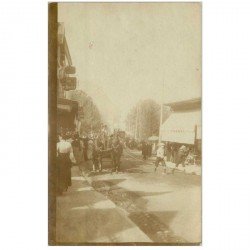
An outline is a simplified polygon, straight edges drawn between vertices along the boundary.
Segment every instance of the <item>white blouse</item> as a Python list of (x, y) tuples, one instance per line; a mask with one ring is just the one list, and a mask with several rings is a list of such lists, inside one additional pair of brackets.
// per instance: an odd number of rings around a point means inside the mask
[(76, 161), (73, 153), (73, 149), (71, 143), (67, 141), (63, 140), (61, 140), (61, 141), (57, 143), (57, 156), (59, 152), (60, 153), (69, 153), (69, 156), (72, 163), (76, 163)]
[(73, 151), (71, 143), (67, 141), (63, 140), (61, 140), (61, 141), (57, 143), (57, 152), (60, 153), (73, 153)]

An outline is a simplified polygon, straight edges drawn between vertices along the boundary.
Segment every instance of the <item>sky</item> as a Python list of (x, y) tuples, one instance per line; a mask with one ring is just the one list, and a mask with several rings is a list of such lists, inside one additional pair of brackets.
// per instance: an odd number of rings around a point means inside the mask
[(102, 112), (111, 114), (120, 113), (124, 116), (140, 100), (150, 98), (160, 103), (163, 97), (165, 103), (175, 101), (183, 100), (201, 96), (201, 4), (197, 3), (58, 3), (58, 21), (65, 24), (65, 33), (73, 63), (76, 68), (79, 84), (78, 88), (89, 93), (100, 108)]

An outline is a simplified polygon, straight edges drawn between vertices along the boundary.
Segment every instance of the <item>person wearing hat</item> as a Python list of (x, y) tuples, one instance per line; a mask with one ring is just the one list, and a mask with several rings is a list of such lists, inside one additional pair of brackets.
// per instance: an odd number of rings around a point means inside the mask
[(164, 159), (165, 148), (165, 144), (164, 143), (160, 143), (156, 153), (155, 171), (156, 173), (157, 168), (159, 165), (159, 163), (161, 163), (164, 169), (164, 174), (166, 174), (166, 165)]
[(102, 170), (102, 150), (104, 149), (103, 144), (100, 139), (101, 138), (97, 138), (94, 142), (93, 144), (92, 151), (92, 155), (93, 169), (94, 173), (96, 171), (101, 172)]
[(113, 140), (113, 135), (111, 134), (107, 140), (107, 147), (105, 148), (111, 149), (112, 148)]
[(120, 171), (121, 158), (122, 152), (123, 154), (123, 149), (122, 144), (121, 144), (118, 136), (117, 136), (112, 140), (111, 151), (111, 156), (113, 167), (114, 169), (112, 170), (118, 173), (119, 169)]

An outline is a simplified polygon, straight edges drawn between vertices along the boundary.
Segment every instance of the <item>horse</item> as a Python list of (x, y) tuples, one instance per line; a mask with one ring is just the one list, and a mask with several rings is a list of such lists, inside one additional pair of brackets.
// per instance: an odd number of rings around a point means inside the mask
[(123, 148), (117, 136), (114, 140), (111, 136), (108, 141), (104, 141), (100, 139), (100, 137), (95, 140), (94, 144), (93, 157), (93, 170), (97, 169), (98, 168), (100, 172), (102, 171), (103, 167), (103, 158), (109, 158), (111, 159), (112, 169), (117, 172), (119, 172), (118, 171), (120, 167), (120, 161), (123, 150)]

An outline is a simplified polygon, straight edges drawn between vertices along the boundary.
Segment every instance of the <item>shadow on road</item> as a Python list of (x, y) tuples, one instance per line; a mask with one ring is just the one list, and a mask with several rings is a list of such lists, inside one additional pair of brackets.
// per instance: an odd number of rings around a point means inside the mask
[(115, 185), (117, 185), (122, 182), (126, 180), (127, 179), (113, 179), (111, 180), (96, 180), (92, 181), (92, 186), (96, 189), (98, 189), (104, 187), (111, 187)]
[[(125, 210), (129, 213), (129, 217), (150, 239), (155, 242), (162, 243), (185, 243), (187, 242), (183, 239), (174, 235), (170, 229), (169, 224), (176, 215), (178, 211), (147, 212), (147, 206), (148, 200), (143, 197), (150, 196), (162, 195), (167, 193), (171, 193), (171, 191), (157, 192), (133, 191), (129, 191), (117, 185), (126, 179), (114, 179), (112, 180), (100, 180), (92, 182), (92, 186), (99, 192), (103, 194), (117, 205)], [(164, 221), (164, 223), (160, 222)]]
[[(178, 211), (166, 211), (160, 212), (156, 211), (158, 212), (135, 212), (130, 213), (129, 218), (148, 236), (152, 241), (160, 243), (184, 243), (187, 242), (183, 239), (174, 235), (171, 231), (169, 225), (170, 223), (176, 215)], [(164, 217), (164, 223), (158, 218)], [(158, 213), (162, 213), (157, 216), (155, 215)]]

